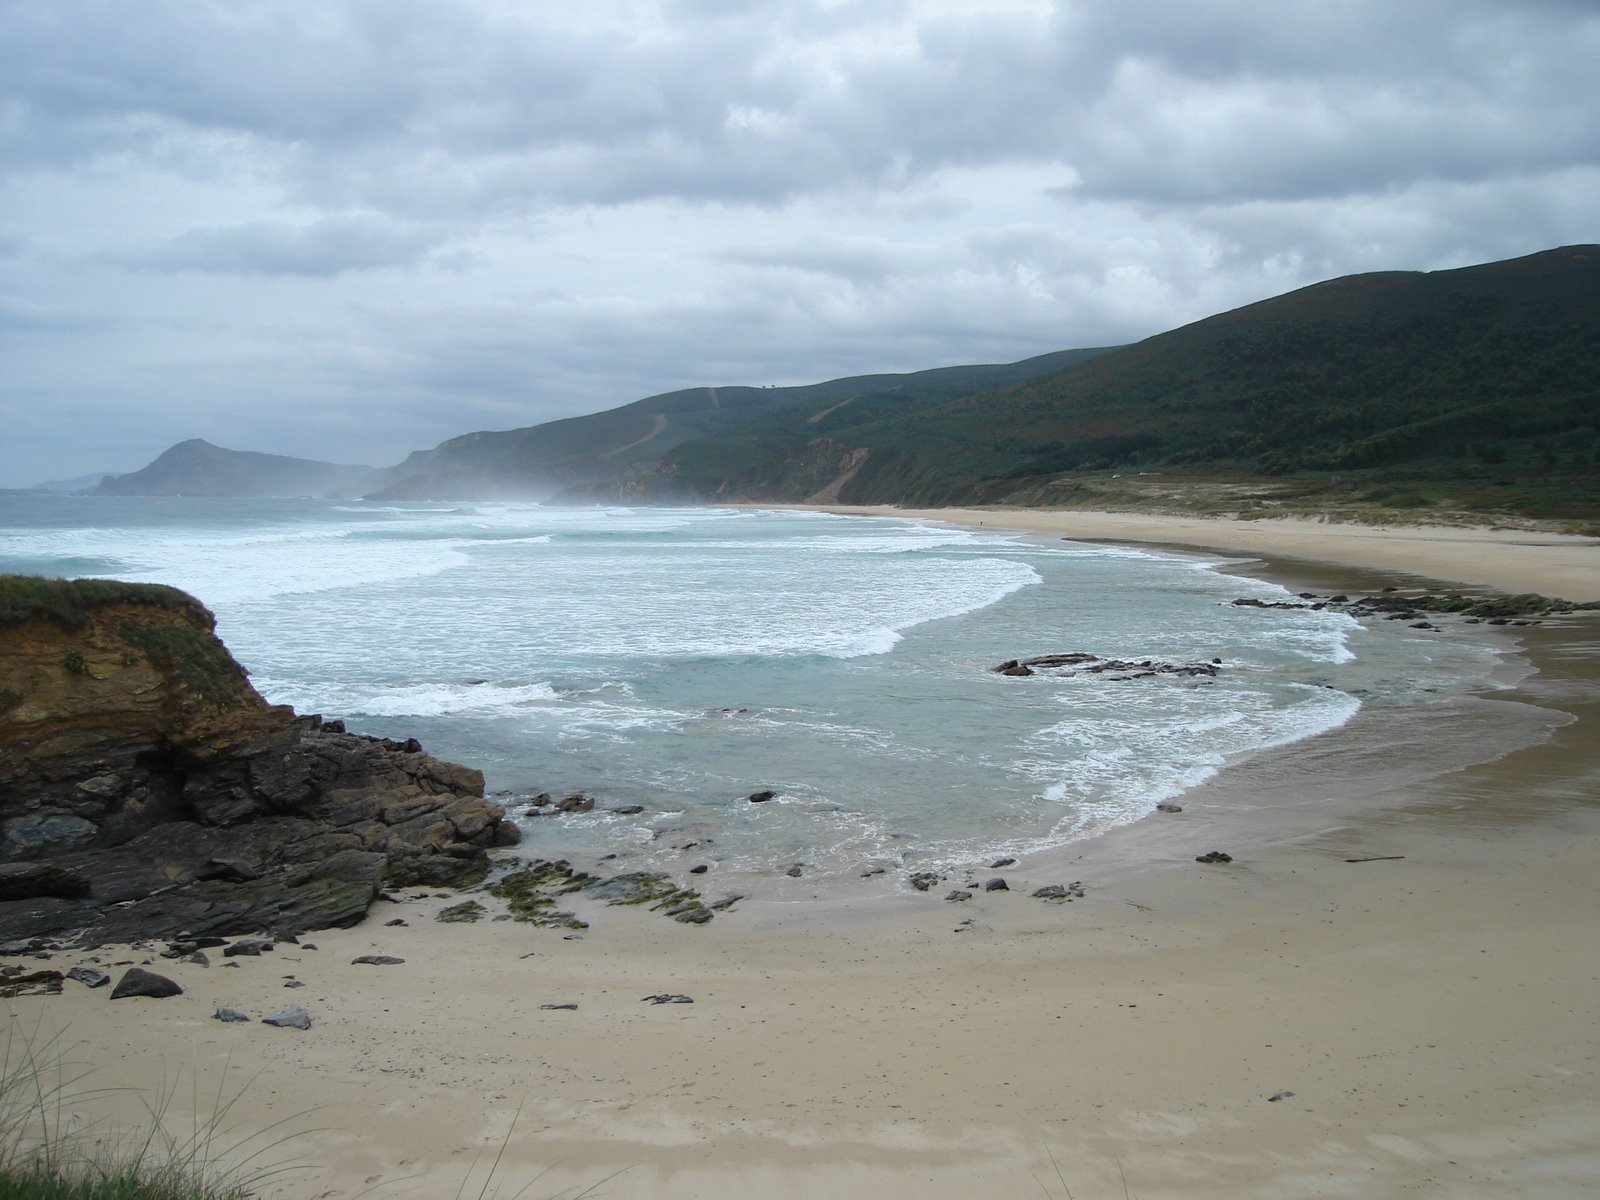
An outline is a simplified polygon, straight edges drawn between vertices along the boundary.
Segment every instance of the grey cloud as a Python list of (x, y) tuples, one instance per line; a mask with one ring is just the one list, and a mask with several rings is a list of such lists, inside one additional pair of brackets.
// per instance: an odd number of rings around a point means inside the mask
[[(8, 227), (0, 259), (0, 324), (8, 349), (0, 405), (27, 405), (32, 422), (116, 405), (117, 451), (194, 436), (314, 457), (385, 461), (469, 428), (517, 426), (702, 382), (794, 382), (1128, 340), (1331, 275), (1366, 269), (1448, 267), (1597, 237), (1593, 196), (1600, 191), (1600, 12), (1591, 0), (1341, 0), (1335, 3), (949, 0), (596, 0), (562, 7), (496, 0), (148, 1), (134, 17), (115, 0), (12, 0), (0, 6), (0, 154)], [(30, 441), (25, 474), (66, 476), (122, 463), (103, 457), (46, 467)], [(60, 444), (75, 446), (97, 422), (75, 416)]]
[(1594, 156), (1600, 99), (1585, 79), (1600, 46), (1600, 17), (1551, 5), (1522, 10), (1480, 2), (1178, 5), (1152, 0), (1058, 6), (1050, 17), (976, 10), (916, 17), (903, 6), (778, 4), (755, 11), (709, 0), (673, 6), (659, 22), (591, 24), (453, 5), (334, 3), (311, 10), (243, 0), (220, 9), (159, 0), (126, 22), (109, 3), (19, 4), (4, 22), (0, 64), (21, 129), (13, 148), (80, 146), (97, 153), (219, 134), (213, 152), (278, 153), (285, 180), (303, 201), (433, 212), (505, 212), (549, 202), (619, 204), (655, 197), (771, 205), (844, 186), (893, 186), (947, 166), (1045, 160), (1075, 171), (1085, 194), (1169, 203), (1344, 193), (1429, 178), (1483, 178), (1504, 170), (1555, 169)]
[(81, 308), (39, 302), (20, 296), (0, 294), (0, 335), (11, 333), (48, 333), (73, 334), (90, 332), (105, 327), (109, 322), (103, 315)]
[(241, 275), (331, 277), (350, 272), (413, 265), (440, 240), (437, 236), (368, 215), (328, 216), (304, 224), (264, 221), (189, 231), (160, 248), (125, 257), (128, 265), (153, 270), (189, 270), (207, 273)]

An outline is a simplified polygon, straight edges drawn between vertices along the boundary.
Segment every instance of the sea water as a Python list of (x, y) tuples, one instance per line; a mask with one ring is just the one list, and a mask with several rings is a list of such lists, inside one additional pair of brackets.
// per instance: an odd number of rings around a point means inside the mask
[[(266, 699), (345, 720), (353, 731), (420, 739), (433, 754), (479, 767), (525, 831), (523, 854), (772, 871), (803, 862), (808, 875), (857, 875), (876, 866), (954, 867), (1064, 844), (1139, 819), (1238, 758), (1337, 728), (1365, 705), (1409, 703), (1435, 690), (1488, 686), (1495, 656), (1474, 642), (1324, 610), (1236, 607), (1233, 599), (1288, 600), (1275, 584), (1229, 575), (1220, 560), (899, 519), (717, 508), (568, 508), (521, 504), (388, 504), (325, 501), (0, 497), (0, 571), (164, 582), (193, 593), (216, 613), (218, 631)], [(1217, 663), (1217, 675), (995, 674), (1004, 659), (1070, 652), (1183, 665)], [(539, 792), (594, 796), (596, 812), (558, 817), (522, 815)]]

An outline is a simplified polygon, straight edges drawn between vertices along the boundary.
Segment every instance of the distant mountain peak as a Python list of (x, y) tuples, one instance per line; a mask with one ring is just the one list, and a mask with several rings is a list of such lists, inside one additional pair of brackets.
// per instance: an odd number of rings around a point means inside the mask
[(366, 466), (346, 465), (219, 447), (201, 438), (193, 438), (174, 444), (141, 470), (103, 481), (95, 491), (103, 495), (264, 496), (359, 496), (371, 484), (375, 469)]

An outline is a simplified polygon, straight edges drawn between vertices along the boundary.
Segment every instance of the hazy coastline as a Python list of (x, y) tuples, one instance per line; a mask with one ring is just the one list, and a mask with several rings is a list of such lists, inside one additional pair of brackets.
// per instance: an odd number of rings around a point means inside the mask
[[(607, 911), (579, 941), (513, 924), (438, 925), (439, 896), (379, 905), (360, 927), (312, 935), (317, 952), (288, 947), (232, 970), (173, 965), (185, 996), (119, 1005), (107, 1023), (103, 997), (82, 989), (9, 1003), (24, 1028), (60, 1029), (96, 1067), (95, 1085), (145, 1084), (162, 1072), (253, 1080), (234, 1114), (247, 1130), (316, 1108), (288, 1155), (314, 1165), (266, 1195), (352, 1197), (382, 1179), (377, 1195), (471, 1194), (521, 1105), (495, 1187), (508, 1196), (546, 1169), (534, 1193), (575, 1192), (621, 1169), (596, 1195), (924, 1197), (1059, 1190), (1052, 1155), (1073, 1195), (1206, 1198), (1302, 1195), (1579, 1196), (1590, 1184), (1598, 1121), (1592, 1008), (1595, 814), (1596, 620), (1581, 614), (1480, 635), (1506, 647), (1501, 690), (1396, 712), (1363, 712), (1335, 732), (1247, 757), (1181, 798), (1183, 813), (1158, 815), (1006, 870), (1013, 889), (951, 905), (939, 891), (890, 897), (866, 910), (843, 899), (755, 896), (707, 928), (682, 928), (643, 913)], [(1318, 563), (1316, 533), (1264, 539), (1277, 523), (1249, 522), (1250, 547), (1212, 521), (1198, 533), (1167, 521), (1152, 525), (1149, 541), (1291, 557), (1227, 567), (1297, 587), (1361, 590), (1398, 554), (1418, 577), (1494, 581), (1580, 600), (1600, 594), (1579, 544), (1484, 535), (1459, 540), (1362, 533), (1362, 566)], [(267, 1010), (293, 997), (319, 1020), (306, 1034), (210, 1021), (217, 1003)], [(1049, 514), (1043, 532), (1110, 537), (1123, 515)], [(884, 515), (1020, 523), (1034, 514), (885, 511)], [(1038, 884), (1080, 881), (1084, 899), (1051, 905), (1028, 895)], [(391, 969), (350, 966), (351, 957), (378, 951), (407, 959)], [(1232, 864), (1203, 867), (1193, 857), (1214, 848), (1233, 854)], [(643, 1003), (653, 993), (689, 994), (692, 1006)]]

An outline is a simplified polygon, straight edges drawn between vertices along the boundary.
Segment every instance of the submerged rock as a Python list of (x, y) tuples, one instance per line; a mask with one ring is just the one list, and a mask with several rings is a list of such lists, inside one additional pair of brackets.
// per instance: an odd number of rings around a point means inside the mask
[(1217, 676), (1222, 666), (1217, 658), (1205, 663), (1178, 664), (1149, 659), (1137, 661), (1101, 658), (1092, 654), (1075, 652), (1040, 656), (1032, 658), (1007, 660), (992, 669), (993, 673), (1014, 677), (1028, 677), (1044, 670), (1069, 677), (1080, 674), (1091, 674), (1121, 681), (1159, 676), (1196, 677), (1208, 678)]

